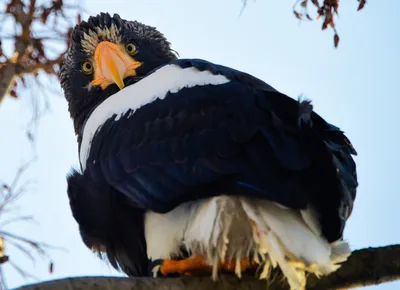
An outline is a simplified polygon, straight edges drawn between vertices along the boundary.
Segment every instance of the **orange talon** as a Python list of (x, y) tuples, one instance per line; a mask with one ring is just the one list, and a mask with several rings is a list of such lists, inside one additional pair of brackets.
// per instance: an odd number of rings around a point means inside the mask
[[(173, 260), (165, 259), (161, 267), (160, 266), (160, 271), (163, 275), (174, 274), (179, 273), (184, 275), (191, 276), (208, 275), (212, 273), (212, 266), (208, 265), (203, 257), (196, 255), (189, 258), (181, 260)], [(224, 263), (219, 264), (219, 270), (227, 272), (235, 272), (236, 260), (231, 260)], [(258, 265), (254, 262), (250, 262), (248, 258), (240, 261), (240, 265), (241, 273), (249, 269), (256, 268)]]
[[(236, 262), (235, 260), (231, 260), (227, 262), (222, 264), (221, 265), (220, 267), (222, 271), (235, 272)], [(253, 268), (257, 266), (258, 265), (254, 262), (251, 263), (248, 258), (240, 261), (240, 266), (241, 272), (243, 272), (251, 268)]]
[(196, 273), (200, 274), (201, 273), (211, 273), (211, 268), (205, 261), (205, 259), (200, 256), (195, 255), (189, 258), (181, 260), (173, 260), (165, 259), (160, 269), (161, 273), (164, 275), (178, 273), (187, 275), (188, 273), (192, 274)]

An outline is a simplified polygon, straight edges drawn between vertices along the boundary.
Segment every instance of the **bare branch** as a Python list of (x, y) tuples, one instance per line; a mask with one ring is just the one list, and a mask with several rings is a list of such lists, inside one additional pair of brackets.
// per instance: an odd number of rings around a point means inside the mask
[(28, 13), (24, 12), (24, 3), (20, 0), (13, 0), (6, 6), (6, 13), (10, 13), (14, 17), (15, 21), (21, 25), (22, 29), (21, 35), (17, 37), (15, 43), (15, 52), (13, 58), (7, 63), (3, 64), (0, 68), (0, 78), (3, 80), (0, 84), (0, 104), (9, 90), (16, 75), (17, 63), (22, 59), (29, 44), (29, 39), (31, 32), (31, 24), (33, 20), (29, 15), (32, 15), (34, 11), (34, 7), (31, 6)]
[[(184, 290), (182, 289), (197, 290), (203, 289), (212, 290), (216, 289), (233, 290), (284, 290), (288, 289), (286, 284), (283, 279), (275, 279), (270, 282), (267, 289), (265, 280), (257, 280), (248, 276), (240, 280), (233, 276), (224, 276), (220, 277), (219, 281), (213, 282), (210, 277), (198, 278), (186, 277), (162, 279), (146, 278), (141, 278), (133, 279), (113, 277), (88, 277), (70, 278), (29, 285), (15, 289), (18, 290), (75, 290), (81, 289), (90, 290), (142, 290), (165, 289)], [(314, 276), (309, 277), (307, 289), (312, 290), (352, 289), (362, 286), (375, 285), (380, 283), (392, 281), (400, 279), (400, 245), (389, 246), (376, 248), (370, 248), (354, 251), (349, 260), (336, 272), (319, 280)]]
[(18, 217), (11, 218), (4, 221), (0, 222), (0, 228), (2, 228), (9, 224), (14, 223), (18, 221), (23, 221), (34, 222), (33, 217), (34, 216), (16, 216)]
[[(5, 7), (0, 15), (1, 21), (0, 34), (0, 104), (7, 95), (18, 99), (19, 89), (29, 87), (28, 96), (33, 93), (32, 104), (33, 114), (27, 134), (29, 140), (34, 146), (35, 135), (33, 131), (41, 114), (42, 109), (40, 101), (46, 90), (34, 93), (29, 81), (34, 80), (40, 89), (45, 89), (40, 82), (44, 79), (40, 76), (52, 77), (56, 76), (64, 55), (68, 46), (69, 35), (80, 11), (80, 6), (67, 4), (67, 0), (48, 0), (44, 1), (30, 0), (4, 0)], [(14, 180), (8, 184), (0, 181), (0, 242), (3, 243), (0, 250), (0, 288), (6, 288), (4, 273), (1, 269), (1, 265), (7, 262), (19, 273), (24, 277), (33, 277), (24, 270), (24, 263), (19, 264), (11, 257), (6, 256), (8, 249), (13, 247), (20, 251), (30, 260), (34, 262), (37, 256), (49, 259), (47, 252), (49, 245), (20, 236), (5, 230), (6, 227), (17, 221), (32, 221), (31, 217), (21, 216), (15, 207), (16, 202), (26, 189), (27, 184), (21, 184), (20, 178), (34, 159), (19, 169)], [(2, 48), (12, 48), (11, 53)], [(12, 27), (6, 31), (2, 27)]]
[(10, 184), (0, 183), (0, 245), (0, 289), (6, 289), (4, 273), (1, 268), (3, 264), (7, 262), (21, 275), (26, 278), (32, 278), (33, 276), (16, 263), (16, 261), (6, 255), (10, 247), (14, 247), (27, 257), (30, 261), (35, 262), (36, 256), (50, 260), (46, 252), (52, 247), (44, 243), (40, 242), (24, 237), (15, 234), (4, 230), (7, 225), (10, 225), (14, 222), (23, 220), (27, 221), (31, 221), (33, 217), (27, 216), (20, 216), (18, 215), (9, 217), (9, 215), (12, 211), (11, 208), (22, 194), (26, 188), (27, 183), (21, 183), (21, 178), (35, 159), (34, 158), (21, 166), (18, 170), (13, 180)]
[[(8, 0), (6, 4), (6, 9), (2, 15), (3, 20), (12, 20), (15, 25), (15, 31), (7, 33), (3, 32), (0, 36), (1, 41), (12, 40), (15, 49), (11, 57), (6, 56), (0, 46), (0, 57), (5, 60), (0, 63), (0, 103), (8, 94), (13, 97), (17, 97), (16, 90), (18, 83), (15, 79), (22, 78), (26, 75), (37, 77), (39, 71), (43, 71), (48, 75), (57, 75), (58, 68), (66, 51), (68, 44), (69, 35), (75, 22), (70, 15), (78, 16), (79, 6), (69, 4), (62, 0), (58, 0), (46, 1), (43, 5), (34, 0)], [(45, 41), (56, 42), (60, 42), (64, 44), (64, 49), (59, 50), (51, 57), (48, 56), (48, 52), (49, 44)]]

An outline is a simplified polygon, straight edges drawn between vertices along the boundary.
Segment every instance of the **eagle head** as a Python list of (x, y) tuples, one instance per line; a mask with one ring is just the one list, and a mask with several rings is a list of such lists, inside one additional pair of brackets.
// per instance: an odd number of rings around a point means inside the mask
[(177, 58), (166, 38), (156, 28), (134, 21), (122, 20), (118, 14), (111, 15), (105, 12), (95, 16), (91, 16), (88, 20), (76, 25), (71, 35), (70, 45), (62, 64), (60, 71), (60, 82), (69, 106), (69, 111), (74, 123), (75, 133), (80, 136), (86, 119), (96, 106), (125, 86), (136, 82), (156, 68)]

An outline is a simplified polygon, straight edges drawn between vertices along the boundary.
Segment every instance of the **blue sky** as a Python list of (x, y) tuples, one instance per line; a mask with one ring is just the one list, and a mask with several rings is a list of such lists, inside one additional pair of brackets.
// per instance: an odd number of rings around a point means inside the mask
[[(329, 121), (342, 128), (353, 143), (359, 154), (357, 158), (360, 185), (354, 210), (345, 232), (345, 237), (354, 249), (365, 247), (400, 243), (400, 233), (396, 221), (400, 219), (398, 186), (400, 171), (396, 168), (400, 162), (400, 154), (398, 150), (399, 132), (397, 115), (400, 99), (398, 88), (400, 60), (400, 37), (397, 31), (400, 23), (397, 13), (400, 8), (400, 2), (396, 0), (370, 1), (363, 12), (356, 12), (357, 0), (341, 1), (340, 19), (336, 21), (341, 39), (339, 49), (334, 50), (332, 40), (332, 31), (321, 32), (319, 23), (299, 22), (294, 18), (291, 10), (293, 1), (262, 0), (248, 1), (247, 7), (241, 15), (242, 2), (238, 0), (205, 0), (199, 1), (171, 0), (113, 1), (86, 1), (85, 7), (91, 15), (100, 12), (118, 13), (124, 18), (135, 19), (157, 27), (165, 34), (182, 57), (202, 58), (248, 72), (262, 79), (283, 92), (295, 98), (303, 94), (312, 100), (316, 111)], [(31, 263), (21, 254), (10, 248), (9, 256), (41, 280), (46, 280), (71, 276), (100, 275), (117, 275), (115, 271), (94, 256), (81, 242), (76, 224), (71, 215), (67, 198), (65, 176), (72, 166), (78, 166), (77, 146), (67, 108), (58, 84), (52, 84), (51, 110), (41, 121), (37, 137), (37, 153), (39, 158), (24, 177), (36, 181), (18, 204), (21, 213), (34, 215), (38, 224), (18, 223), (7, 229), (66, 249), (49, 252), (55, 264), (53, 275), (48, 273), (48, 265), (44, 262)], [(29, 103), (29, 92), (37, 95), (38, 91), (30, 91), (18, 102), (9, 98), (0, 106), (0, 130), (2, 138), (0, 145), (0, 176), (2, 180), (11, 181), (17, 167), (30, 156), (31, 150), (24, 134), (30, 111), (26, 107)], [(5, 269), (10, 288), (28, 283), (6, 264)], [(381, 290), (398, 289), (400, 282), (367, 288)]]

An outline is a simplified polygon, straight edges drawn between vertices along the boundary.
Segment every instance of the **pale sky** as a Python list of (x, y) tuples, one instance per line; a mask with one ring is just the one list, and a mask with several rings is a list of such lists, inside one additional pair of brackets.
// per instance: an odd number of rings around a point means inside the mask
[[(300, 23), (293, 17), (292, 9), (293, 0), (284, 1), (266, 0), (248, 1), (247, 7), (241, 16), (242, 1), (238, 0), (158, 0), (114, 1), (86, 1), (86, 8), (91, 15), (101, 12), (118, 13), (124, 18), (141, 21), (156, 27), (163, 32), (183, 58), (201, 58), (238, 69), (255, 75), (279, 90), (296, 99), (301, 93), (313, 101), (315, 110), (328, 121), (342, 128), (352, 142), (359, 154), (356, 158), (360, 184), (354, 210), (346, 228), (345, 237), (354, 249), (400, 243), (400, 232), (396, 221), (400, 220), (398, 183), (400, 179), (400, 171), (396, 168), (400, 162), (398, 108), (400, 104), (400, 95), (398, 90), (400, 59), (400, 35), (398, 31), (400, 20), (397, 14), (400, 9), (400, 2), (395, 0), (370, 1), (363, 12), (356, 12), (358, 2), (354, 0), (341, 1), (340, 18), (336, 21), (341, 39), (339, 49), (335, 50), (332, 41), (333, 31), (320, 31), (321, 23)], [(81, 242), (76, 222), (72, 218), (67, 197), (65, 177), (71, 167), (78, 165), (77, 147), (69, 114), (58, 84), (53, 84), (54, 93), (49, 93), (51, 111), (41, 121), (37, 138), (38, 161), (32, 166), (25, 177), (34, 180), (34, 184), (18, 204), (21, 213), (34, 215), (38, 224), (18, 223), (4, 229), (66, 249), (49, 251), (55, 264), (53, 274), (49, 274), (47, 262), (30, 263), (25, 257), (10, 247), (8, 254), (12, 259), (36, 276), (40, 281), (73, 276), (102, 275), (119, 275), (106, 264), (94, 256)], [(11, 181), (18, 166), (30, 156), (29, 145), (24, 134), (30, 111), (24, 107), (29, 103), (28, 91), (21, 102), (8, 98), (0, 107), (0, 180)], [(21, 278), (7, 263), (4, 267), (9, 287), (15, 287), (31, 282)], [(367, 288), (383, 290), (399, 289), (400, 282)]]

